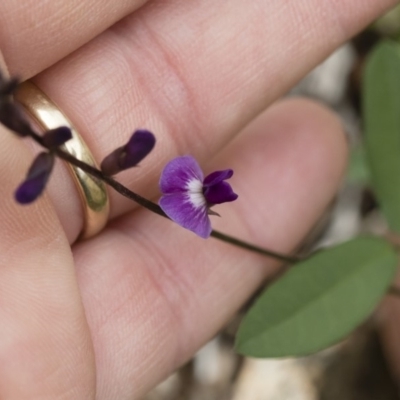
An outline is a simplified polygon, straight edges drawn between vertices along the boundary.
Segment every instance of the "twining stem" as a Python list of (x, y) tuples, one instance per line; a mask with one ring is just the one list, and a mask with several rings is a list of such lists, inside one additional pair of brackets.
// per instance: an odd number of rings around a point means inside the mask
[[(52, 150), (58, 157), (75, 166), (81, 169), (92, 176), (106, 183), (119, 193), (124, 196), (153, 212), (161, 216), (170, 219), (162, 210), (159, 205), (147, 199), (132, 191), (111, 177), (105, 174), (100, 170), (76, 158), (72, 155), (64, 151), (60, 148)], [(225, 234), (215, 230), (213, 230), (210, 236), (222, 241), (247, 250), (291, 264), (301, 261), (301, 258), (297, 256), (287, 255), (283, 254), (260, 247)], [(32, 131), (31, 138), (44, 147), (46, 147), (41, 136)]]
[(286, 255), (260, 247), (225, 234), (215, 230), (211, 231), (211, 236), (222, 241), (229, 243), (235, 246), (240, 247), (253, 252), (269, 257), (277, 259), (277, 260), (292, 264), (303, 260), (301, 257), (292, 255)]
[(400, 288), (396, 286), (392, 285), (393, 286), (390, 286), (387, 292), (388, 295), (392, 295), (398, 297), (400, 297)]
[[(61, 159), (81, 169), (95, 178), (105, 182), (120, 194), (159, 215), (168, 219), (170, 219), (157, 204), (147, 199), (132, 191), (111, 177), (105, 174), (100, 170), (77, 159), (69, 153), (65, 152), (60, 148), (56, 148), (51, 150)], [(260, 247), (225, 234), (213, 229), (211, 236), (219, 240), (256, 253), (265, 256), (281, 261), (287, 264), (285, 269), (278, 272), (270, 281), (270, 283), (276, 280), (284, 272), (294, 264), (305, 259), (304, 257), (283, 254)], [(397, 286), (391, 285), (386, 293), (400, 298), (400, 290)], [(29, 134), (37, 143), (46, 148), (41, 136), (33, 131)], [(394, 241), (394, 236), (387, 234), (386, 239), (400, 248), (400, 239), (396, 236)]]

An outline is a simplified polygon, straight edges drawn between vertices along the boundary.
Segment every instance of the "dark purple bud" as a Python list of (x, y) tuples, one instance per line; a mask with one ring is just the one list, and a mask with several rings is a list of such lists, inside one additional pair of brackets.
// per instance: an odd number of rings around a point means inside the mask
[(20, 80), (16, 78), (4, 79), (1, 75), (0, 80), (0, 96), (9, 96), (15, 91), (18, 86)]
[(39, 154), (33, 162), (28, 172), (25, 180), (17, 189), (15, 193), (15, 198), (18, 203), (23, 204), (29, 204), (38, 198), (43, 191), (49, 178), (51, 172), (54, 164), (54, 155), (44, 152)]
[(118, 148), (106, 157), (101, 164), (101, 170), (108, 175), (113, 175), (124, 170), (135, 166), (148, 155), (155, 145), (155, 136), (150, 132), (146, 130), (136, 130), (131, 137), (127, 144)]
[(60, 146), (72, 138), (72, 133), (70, 128), (65, 126), (62, 126), (57, 128), (46, 131), (44, 135), (43, 136), (43, 141), (44, 145), (48, 148), (55, 148)]
[(4, 86), (8, 83), (9, 79), (9, 78), (6, 77), (4, 73), (0, 70), (0, 88)]
[(26, 119), (20, 107), (13, 103), (9, 102), (4, 102), (6, 103), (0, 104), (0, 123), (9, 129), (13, 131), (18, 135), (22, 137), (29, 135), (33, 131), (30, 125)]

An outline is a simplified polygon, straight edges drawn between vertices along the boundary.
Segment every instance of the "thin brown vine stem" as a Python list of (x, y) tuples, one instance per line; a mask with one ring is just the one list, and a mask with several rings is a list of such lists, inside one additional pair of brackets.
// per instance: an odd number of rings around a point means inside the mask
[[(66, 152), (60, 148), (57, 148), (52, 150), (59, 158), (79, 168), (99, 180), (103, 181), (123, 196), (137, 203), (147, 209), (165, 218), (170, 219), (162, 210), (159, 205), (143, 197), (129, 189), (111, 177), (105, 174), (100, 170), (76, 158), (71, 154)], [(210, 235), (216, 239), (261, 255), (269, 257), (291, 264), (301, 261), (302, 257), (284, 254), (260, 247), (215, 230), (213, 230)], [(42, 146), (46, 148), (41, 136), (33, 132), (30, 137)]]
[(287, 255), (283, 254), (260, 247), (244, 241), (215, 230), (211, 231), (211, 236), (215, 238), (238, 247), (269, 257), (271, 257), (284, 262), (291, 264), (293, 264), (303, 260), (301, 257), (297, 256)]
[(392, 285), (393, 286), (390, 286), (387, 292), (387, 294), (392, 295), (398, 297), (400, 297), (400, 288), (396, 286)]
[[(147, 199), (132, 191), (111, 177), (105, 174), (100, 170), (85, 163), (75, 158), (75, 157), (59, 148), (54, 149), (47, 149), (53, 152), (61, 159), (81, 169), (95, 178), (103, 181), (123, 196), (135, 202), (153, 212), (165, 218), (169, 219), (168, 217), (157, 204)], [(282, 254), (268, 249), (263, 248), (215, 230), (213, 230), (210, 235), (219, 240), (264, 256), (270, 257), (286, 263), (286, 268), (280, 272), (270, 280), (270, 284), (285, 272), (294, 264), (298, 262), (303, 261), (306, 257)], [(392, 295), (400, 298), (400, 288), (392, 284), (387, 291), (387, 295)], [(42, 137), (32, 130), (30, 133), (31, 138), (43, 147), (48, 148), (43, 142)], [(400, 247), (400, 243), (396, 235), (396, 240), (390, 235), (385, 235), (386, 239), (398, 248)]]

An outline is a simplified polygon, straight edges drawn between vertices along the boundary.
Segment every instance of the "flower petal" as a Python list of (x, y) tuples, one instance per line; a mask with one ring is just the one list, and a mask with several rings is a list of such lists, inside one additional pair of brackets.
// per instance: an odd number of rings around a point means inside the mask
[(162, 172), (159, 184), (161, 192), (164, 194), (179, 193), (184, 193), (188, 191), (188, 185), (195, 180), (202, 182), (204, 177), (202, 170), (195, 159), (190, 156), (182, 156), (174, 159), (167, 164)]
[(226, 202), (230, 202), (236, 200), (239, 196), (235, 193), (234, 193), (230, 185), (226, 182), (223, 181), (208, 187), (204, 187), (204, 196), (208, 204), (208, 205), (219, 204)]
[(37, 199), (43, 191), (51, 173), (54, 163), (54, 155), (44, 152), (38, 155), (32, 164), (25, 180), (17, 189), (15, 193), (15, 198), (18, 203), (23, 204), (28, 204)]
[(210, 220), (208, 216), (206, 207), (195, 207), (192, 203), (188, 194), (184, 193), (173, 193), (161, 197), (159, 204), (162, 209), (169, 218), (181, 226), (193, 232), (203, 238), (208, 238), (210, 235), (212, 230)]
[(226, 169), (228, 170), (216, 171), (210, 174), (205, 178), (203, 183), (205, 187), (217, 184), (218, 183), (228, 179), (232, 177), (233, 173), (233, 169)]

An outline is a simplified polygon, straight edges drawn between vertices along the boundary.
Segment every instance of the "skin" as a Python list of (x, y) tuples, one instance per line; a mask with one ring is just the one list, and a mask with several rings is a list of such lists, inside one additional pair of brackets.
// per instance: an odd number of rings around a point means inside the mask
[[(176, 155), (193, 154), (207, 171), (231, 167), (236, 171), (231, 183), (240, 200), (217, 208), (223, 217), (212, 219), (215, 228), (284, 253), (295, 248), (319, 219), (336, 192), (346, 165), (347, 146), (340, 122), (329, 110), (308, 100), (295, 99), (276, 101), (283, 93), (338, 46), (396, 3), (392, 0), (319, 0), (253, 1), (233, 0), (228, 2), (175, 0), (146, 2), (142, 1), (26, 1), (23, 6), (12, 0), (0, 2), (0, 50), (10, 74), (32, 79), (53, 99), (77, 127), (98, 161), (125, 140), (136, 127), (146, 127), (157, 135), (157, 147), (137, 168), (118, 176), (123, 183), (155, 201), (158, 197), (157, 182), (162, 166)], [(46, 194), (30, 207), (15, 205), (12, 194), (32, 160), (32, 147), (0, 128), (0, 323), (0, 399), (138, 399), (193, 354), (196, 350), (218, 331), (264, 280), (279, 267), (276, 262), (210, 239), (206, 241), (112, 193), (110, 223), (98, 236), (84, 242), (76, 242), (83, 223), (80, 201), (66, 167), (59, 161)]]

